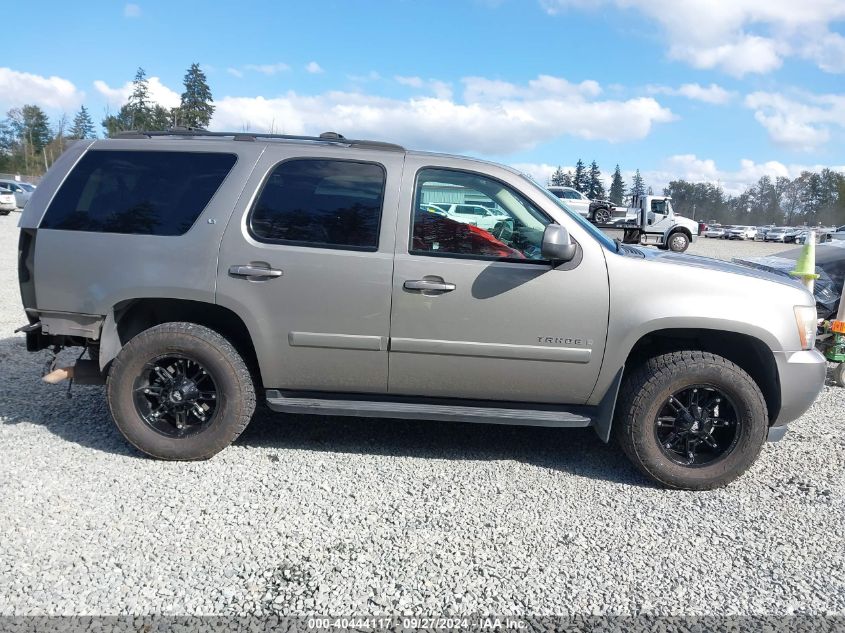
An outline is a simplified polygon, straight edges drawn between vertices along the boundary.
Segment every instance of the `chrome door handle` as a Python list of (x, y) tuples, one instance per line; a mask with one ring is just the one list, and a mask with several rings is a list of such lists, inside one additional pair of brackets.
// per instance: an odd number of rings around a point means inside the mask
[(409, 290), (432, 291), (450, 292), (456, 289), (456, 285), (452, 283), (426, 279), (420, 280), (408, 280), (404, 282), (404, 288)]
[(283, 271), (266, 267), (251, 265), (234, 265), (230, 267), (228, 271), (230, 275), (238, 277), (251, 278), (276, 278), (283, 275)]

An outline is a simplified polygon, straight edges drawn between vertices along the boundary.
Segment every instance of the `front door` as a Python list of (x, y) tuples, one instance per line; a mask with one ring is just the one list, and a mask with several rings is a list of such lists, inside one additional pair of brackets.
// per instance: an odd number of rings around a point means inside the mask
[[(579, 404), (585, 402), (596, 382), (604, 351), (608, 313), (608, 283), (603, 248), (576, 227), (566, 227), (582, 238), (575, 261), (556, 267), (541, 258), (540, 247), (544, 228), (551, 220), (547, 205), (557, 206), (534, 190), (532, 199), (517, 190), (520, 178), (503, 169), (500, 179), (461, 169), (465, 164), (455, 160), (455, 169), (427, 168), (425, 156), (407, 156), (397, 230), (391, 327), (389, 390), (391, 394), (496, 400)], [(466, 200), (488, 208), (502, 219), (489, 229), (460, 221), (439, 209)]]
[(298, 390), (384, 393), (387, 388), (388, 342), (396, 208), (404, 153), (374, 150), (359, 153), (350, 161), (348, 149), (327, 147), (309, 148), (287, 144), (283, 146), (268, 146), (244, 191), (258, 194), (244, 197), (225, 231), (219, 258), (217, 301), (243, 318), (253, 340), (265, 387)]

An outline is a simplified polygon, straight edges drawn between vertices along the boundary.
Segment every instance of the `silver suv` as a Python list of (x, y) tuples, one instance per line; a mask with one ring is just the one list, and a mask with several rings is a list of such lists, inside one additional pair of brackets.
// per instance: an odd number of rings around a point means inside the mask
[[(814, 348), (816, 317), (813, 296), (790, 280), (730, 263), (622, 245), (608, 238), (553, 195), (514, 169), (478, 160), (413, 151), (381, 142), (348, 140), (337, 134), (303, 137), (177, 131), (77, 142), (58, 160), (37, 189), (21, 218), (19, 274), (29, 350), (86, 346), (90, 358), (69, 369), (77, 382), (105, 382), (109, 406), (119, 430), (141, 451), (162, 459), (207, 459), (231, 443), (249, 423), (258, 393), (275, 412), (593, 428), (604, 442), (614, 436), (633, 463), (654, 480), (673, 488), (702, 489), (725, 485), (752, 465), (767, 438), (775, 440), (810, 406), (824, 382), (825, 360)], [(456, 204), (479, 205), (501, 219), (488, 228), (458, 220), (441, 211)]]

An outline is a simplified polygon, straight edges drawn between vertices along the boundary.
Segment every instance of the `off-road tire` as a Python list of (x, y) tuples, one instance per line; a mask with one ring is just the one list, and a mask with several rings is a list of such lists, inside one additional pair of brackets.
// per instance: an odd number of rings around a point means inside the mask
[[(186, 322), (172, 322), (155, 326), (138, 334), (125, 345), (111, 365), (107, 382), (107, 397), (110, 410), (119, 430), (129, 442), (141, 451), (153, 457), (168, 460), (203, 460), (211, 457), (232, 443), (245, 429), (252, 417), (255, 407), (255, 390), (253, 380), (245, 363), (232, 344), (218, 333), (206, 327)], [(195, 360), (208, 370), (217, 386), (217, 415), (204, 430), (187, 437), (167, 437), (152, 429), (140, 415), (134, 403), (134, 384), (146, 363), (165, 354), (178, 354)]]
[(689, 248), (690, 241), (686, 234), (680, 231), (678, 231), (669, 235), (667, 248), (674, 252), (683, 253)]
[(840, 387), (845, 388), (845, 362), (841, 362), (836, 365), (833, 371), (833, 377), (836, 384)]
[[(670, 488), (693, 490), (705, 490), (725, 486), (745, 472), (757, 459), (768, 434), (768, 413), (765, 400), (757, 384), (743, 369), (725, 358), (708, 352), (689, 350), (657, 355), (637, 366), (625, 378), (620, 390), (613, 426), (613, 434), (632, 463), (647, 476), (656, 482)], [(681, 465), (669, 459), (659, 445), (654, 426), (659, 411), (670, 395), (685, 387), (698, 384), (709, 384), (726, 394), (736, 405), (736, 413), (740, 426), (738, 439), (732, 450), (713, 463), (693, 467)]]

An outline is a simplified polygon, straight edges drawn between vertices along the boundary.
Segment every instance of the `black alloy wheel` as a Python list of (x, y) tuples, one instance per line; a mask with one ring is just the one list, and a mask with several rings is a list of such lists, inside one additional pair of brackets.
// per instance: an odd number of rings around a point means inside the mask
[(677, 464), (693, 468), (711, 464), (729, 454), (735, 447), (740, 436), (741, 422), (738, 418), (735, 406), (728, 396), (712, 385), (693, 385), (671, 394), (656, 416), (654, 428), (656, 438), (664, 455)]
[(154, 359), (145, 365), (134, 386), (134, 403), (138, 414), (150, 428), (163, 435), (173, 438), (183, 438), (200, 432), (212, 424), (216, 418), (218, 392), (217, 385), (208, 370), (196, 360), (182, 355), (168, 355)]

